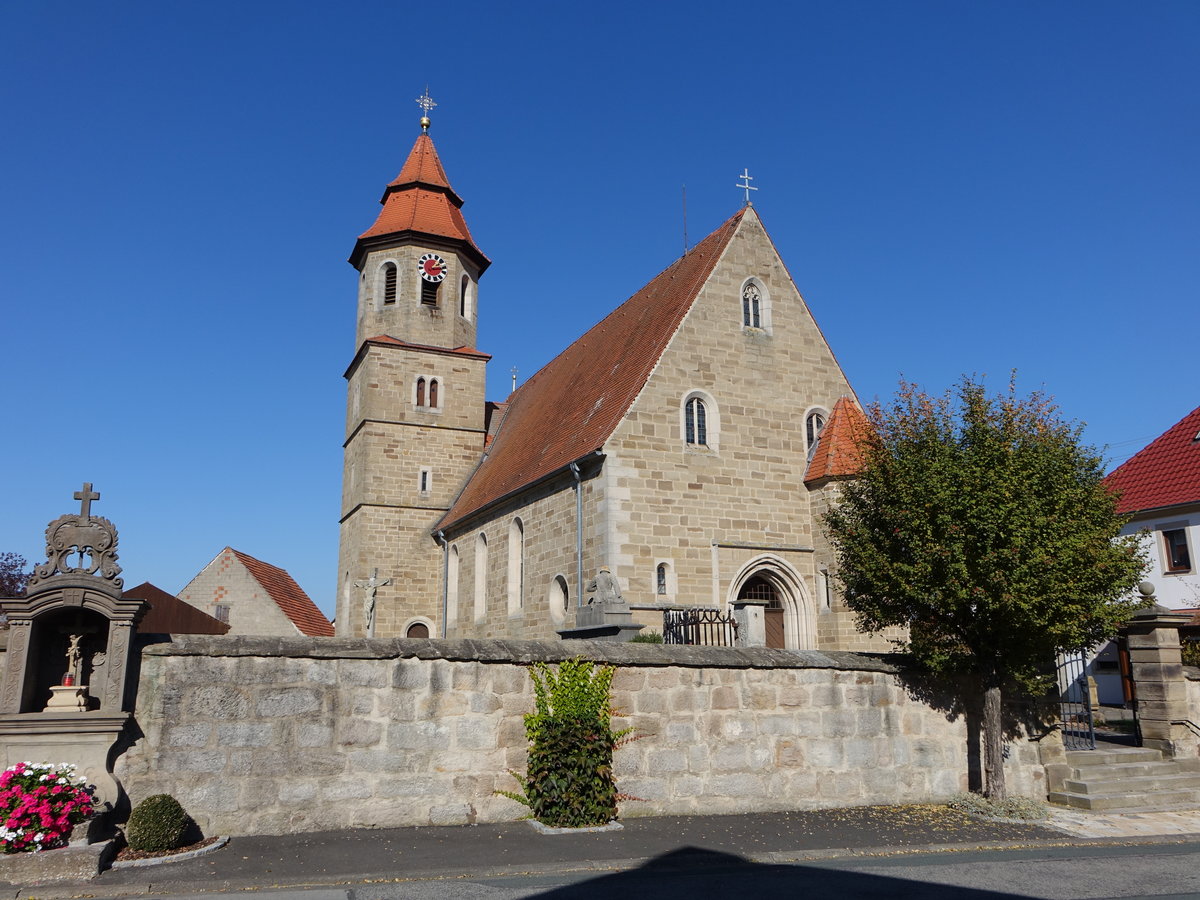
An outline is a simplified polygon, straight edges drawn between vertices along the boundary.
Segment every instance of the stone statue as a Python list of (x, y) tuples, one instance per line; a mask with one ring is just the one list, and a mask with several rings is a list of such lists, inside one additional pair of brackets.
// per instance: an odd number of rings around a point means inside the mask
[(617, 578), (613, 576), (608, 566), (602, 566), (594, 578), (589, 581), (586, 589), (588, 593), (595, 594), (588, 603), (601, 604), (619, 604), (624, 602)]
[(67, 653), (67, 674), (71, 676), (75, 685), (79, 685), (82, 672), (81, 667), (82, 653), (80, 647), (80, 643), (83, 636), (79, 634), (72, 634), (69, 638), (69, 645)]
[(379, 581), (377, 577), (379, 569), (375, 568), (370, 579), (355, 582), (356, 587), (363, 588), (366, 592), (364, 599), (364, 617), (365, 627), (364, 632), (367, 637), (374, 637), (374, 632), (376, 605), (376, 595), (379, 587), (390, 585), (392, 582), (390, 578)]

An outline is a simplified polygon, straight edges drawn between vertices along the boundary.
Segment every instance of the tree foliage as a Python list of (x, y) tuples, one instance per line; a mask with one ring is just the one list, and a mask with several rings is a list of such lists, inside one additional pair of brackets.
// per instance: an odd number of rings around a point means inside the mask
[[(995, 716), (984, 710), (989, 755), (999, 752), (999, 690), (1035, 689), (1059, 652), (1090, 646), (1113, 635), (1140, 604), (1130, 593), (1145, 565), (1136, 537), (1119, 537), (1124, 520), (1116, 513), (1115, 498), (1105, 487), (1100, 457), (1081, 443), (1081, 427), (1062, 419), (1055, 404), (1040, 392), (1021, 398), (1010, 381), (1007, 393), (989, 397), (982, 383), (965, 377), (954, 390), (935, 398), (904, 382), (891, 406), (873, 405), (868, 415), (874, 430), (860, 437), (864, 466), (860, 476), (844, 485), (840, 504), (827, 515), (826, 524), (837, 553), (846, 602), (865, 631), (876, 632), (890, 626), (907, 626), (908, 638), (903, 647), (919, 665), (934, 672), (972, 676), (984, 691), (994, 690)], [(1003, 773), (988, 767), (988, 794), (1003, 796)]]
[(0, 552), (0, 597), (14, 597), (23, 595), (30, 573), (26, 572), (27, 563), (24, 557), (14, 552)]

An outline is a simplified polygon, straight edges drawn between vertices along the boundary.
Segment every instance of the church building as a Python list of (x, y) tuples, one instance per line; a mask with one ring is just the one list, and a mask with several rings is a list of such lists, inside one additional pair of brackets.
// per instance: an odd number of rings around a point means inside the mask
[(551, 638), (574, 626), (590, 580), (603, 566), (609, 568), (637, 621), (660, 631), (663, 609), (690, 605), (725, 610), (741, 597), (765, 602), (769, 645), (801, 649), (885, 649), (887, 643), (858, 634), (829, 574), (836, 564), (819, 522), (840, 480), (853, 474), (859, 461), (850, 434), (865, 420), (853, 391), (750, 202), (569, 346), (501, 403), (484, 398), (488, 354), (478, 348), (478, 326), (490, 313), (479, 286), (490, 261), (476, 244), (428, 132), (428, 116), (400, 173), (385, 189), (378, 219), (359, 237), (349, 260), (359, 272), (355, 354), (349, 366), (336, 628), (338, 635)]

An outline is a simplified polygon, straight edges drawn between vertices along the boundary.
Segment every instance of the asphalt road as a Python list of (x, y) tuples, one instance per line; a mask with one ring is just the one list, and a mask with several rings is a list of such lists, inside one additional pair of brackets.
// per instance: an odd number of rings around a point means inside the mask
[[(790, 897), (905, 900), (912, 897), (927, 900), (1000, 900), (1004, 898), (1045, 898), (1049, 900), (1099, 900), (1109, 898), (1200, 898), (1200, 842), (1034, 848), (994, 851), (915, 851), (883, 856), (800, 860), (793, 862), (754, 863), (732, 854), (687, 848), (668, 853), (628, 871), (603, 871), (603, 865), (582, 871), (534, 872), (476, 879), (469, 876), (416, 881), (329, 886), (306, 891), (259, 890), (223, 896), (269, 900), (512, 900), (519, 898), (619, 898), (623, 900), (682, 900)], [(189, 900), (217, 895), (149, 894), (141, 896)], [(92, 897), (108, 896), (99, 890)]]

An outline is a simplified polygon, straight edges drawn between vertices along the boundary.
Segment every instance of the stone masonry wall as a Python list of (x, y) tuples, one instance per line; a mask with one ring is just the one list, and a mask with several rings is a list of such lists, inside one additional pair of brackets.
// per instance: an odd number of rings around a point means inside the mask
[[(516, 787), (507, 770), (523, 771), (527, 755), (522, 717), (534, 706), (526, 665), (580, 654), (618, 665), (613, 691), (619, 726), (632, 725), (640, 738), (617, 749), (615, 767), (620, 789), (642, 799), (622, 804), (622, 815), (726, 813), (940, 800), (967, 787), (965, 724), (908, 696), (895, 670), (878, 658), (833, 652), (671, 647), (593, 642), (188, 637), (144, 650), (136, 718), (143, 735), (117, 762), (116, 772), (134, 803), (159, 791), (174, 794), (208, 834), (286, 833), (346, 827), (457, 824), (518, 819), (525, 809), (493, 792)], [(1032, 796), (1046, 793), (1036, 745), (1022, 740), (1009, 748), (1009, 790)]]

